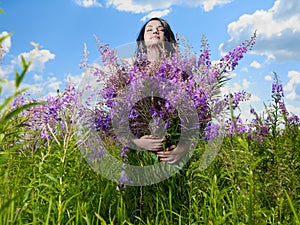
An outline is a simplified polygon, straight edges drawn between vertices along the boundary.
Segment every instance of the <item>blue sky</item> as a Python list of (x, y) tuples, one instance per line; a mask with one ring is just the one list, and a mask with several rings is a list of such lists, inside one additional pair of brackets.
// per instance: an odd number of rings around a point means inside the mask
[[(33, 64), (25, 80), (25, 85), (30, 85), (33, 91), (39, 92), (43, 95), (56, 92), (57, 89), (63, 89), (68, 78), (75, 82), (79, 82), (84, 71), (79, 67), (83, 52), (83, 47), (85, 42), (90, 53), (89, 57), (91, 61), (96, 60), (98, 56), (97, 48), (94, 38), (94, 34), (104, 43), (110, 44), (114, 48), (134, 42), (141, 27), (149, 17), (158, 16), (168, 20), (174, 32), (184, 36), (194, 47), (195, 52), (199, 50), (201, 37), (203, 33), (208, 40), (212, 53), (212, 59), (217, 60), (221, 58), (222, 53), (227, 52), (245, 40), (250, 38), (255, 30), (257, 30), (257, 40), (253, 49), (240, 63), (226, 89), (234, 91), (243, 89), (252, 94), (250, 105), (260, 107), (263, 102), (270, 104), (271, 85), (273, 78), (273, 72), (277, 73), (284, 86), (287, 108), (294, 113), (300, 116), (300, 7), (299, 0), (169, 0), (162, 1), (156, 0), (48, 0), (41, 1), (31, 0), (1, 0), (0, 7), (6, 12), (0, 15), (0, 36), (8, 32), (13, 34), (11, 38), (5, 41), (4, 46), (6, 52), (0, 70), (0, 77), (10, 80), (14, 78), (14, 70), (19, 67), (19, 57), (21, 53), (27, 58), (34, 53)], [(39, 44), (39, 50), (35, 49), (31, 42)], [(3, 90), (8, 93), (10, 88), (8, 87)]]

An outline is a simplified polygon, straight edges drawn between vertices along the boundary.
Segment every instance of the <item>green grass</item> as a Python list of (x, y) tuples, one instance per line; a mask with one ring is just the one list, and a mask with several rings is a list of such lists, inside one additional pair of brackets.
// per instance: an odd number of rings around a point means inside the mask
[(224, 140), (222, 148), (215, 160), (204, 172), (199, 169), (199, 161), (203, 146), (198, 148), (196, 152), (188, 163), (181, 171), (170, 178), (157, 184), (141, 187), (126, 186), (125, 190), (118, 191), (116, 184), (102, 177), (87, 165), (77, 149), (74, 140), (67, 142), (65, 137), (44, 144), (38, 143), (40, 147), (35, 152), (29, 147), (21, 151), (7, 151), (1, 162), (0, 205), (0, 224), (170, 224), (299, 224), (299, 214), (300, 208), (299, 195), (300, 169), (299, 152), (299, 136), (295, 139), (291, 136), (284, 133), (274, 140), (271, 138), (262, 145), (252, 142), (240, 135), (229, 137)]

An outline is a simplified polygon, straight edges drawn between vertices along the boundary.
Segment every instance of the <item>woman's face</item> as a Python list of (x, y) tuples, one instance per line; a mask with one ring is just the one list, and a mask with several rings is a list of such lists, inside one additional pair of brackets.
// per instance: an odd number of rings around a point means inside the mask
[(165, 41), (164, 38), (164, 29), (160, 21), (158, 20), (153, 20), (149, 22), (148, 22), (145, 28), (144, 36), (144, 40), (146, 45), (150, 44), (154, 44), (156, 43)]

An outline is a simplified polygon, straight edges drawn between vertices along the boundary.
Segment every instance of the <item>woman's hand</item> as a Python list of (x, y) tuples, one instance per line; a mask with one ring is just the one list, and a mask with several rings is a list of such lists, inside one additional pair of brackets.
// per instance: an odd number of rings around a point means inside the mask
[(146, 150), (153, 151), (158, 151), (163, 149), (163, 143), (165, 140), (165, 138), (156, 138), (155, 136), (151, 135), (145, 135), (138, 139), (134, 139), (133, 141), (137, 146)]
[(187, 152), (189, 150), (188, 145), (184, 146), (179, 146), (173, 145), (169, 147), (164, 151), (160, 151), (155, 154), (160, 157), (160, 160), (168, 163), (169, 164), (174, 164), (178, 162)]

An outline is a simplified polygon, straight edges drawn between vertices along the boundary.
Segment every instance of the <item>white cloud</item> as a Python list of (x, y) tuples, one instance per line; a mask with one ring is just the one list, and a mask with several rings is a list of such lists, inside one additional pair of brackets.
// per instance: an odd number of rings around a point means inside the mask
[[(0, 59), (2, 59), (5, 55), (5, 54), (9, 52), (11, 45), (11, 37), (9, 36), (8, 35), (1, 44), (3, 46), (0, 46), (1, 47), (0, 52)], [(8, 32), (4, 31), (1, 33), (0, 34), (0, 38), (9, 34)]]
[(286, 105), (287, 111), (293, 114), (300, 116), (300, 107), (297, 107), (293, 105)]
[(250, 102), (261, 102), (261, 98), (256, 95), (255, 95), (251, 93)]
[(62, 85), (62, 81), (60, 81), (55, 77), (49, 77), (47, 81), (47, 87), (46, 87), (48, 92), (51, 93), (56, 93), (58, 89), (59, 90), (60, 88), (61, 83)]
[[(41, 97), (43, 98), (51, 96), (56, 96), (57, 94), (57, 90), (63, 91), (61, 90), (64, 88), (65, 84), (71, 84), (70, 81), (73, 84), (80, 85), (80, 83), (82, 79), (82, 75), (74, 75), (74, 76), (70, 74), (64, 75), (66, 76), (66, 80), (62, 80), (57, 77), (50, 75), (44, 79), (45, 78), (41, 75), (35, 74), (33, 76), (35, 83), (30, 85), (30, 88), (28, 92), (30, 92), (32, 96)], [(29, 86), (29, 84), (22, 84), (28, 86)]]
[(77, 0), (75, 1), (77, 5), (88, 8), (89, 7), (102, 7), (102, 4), (100, 3), (96, 0)]
[(204, 10), (204, 11), (208, 12), (206, 11), (210, 11), (217, 5), (224, 5), (229, 3), (233, 1), (234, 0), (203, 0), (202, 3)]
[(67, 74), (66, 77), (66, 83), (71, 84), (76, 86), (74, 87), (78, 87), (83, 81), (84, 73), (83, 73), (79, 75), (77, 75)]
[(227, 83), (227, 85), (224, 85), (221, 89), (222, 96), (223, 95), (227, 95), (227, 94), (235, 92), (240, 91), (242, 90), (242, 86), (239, 83), (235, 82), (233, 83)]
[(141, 0), (137, 1), (133, 0), (107, 0), (106, 3), (107, 6), (116, 8), (117, 10), (130, 12), (137, 13), (142, 13), (160, 10), (158, 11), (163, 11), (170, 8), (171, 6), (176, 5), (186, 5), (194, 7), (198, 7), (201, 6), (205, 12), (210, 11), (215, 7), (215, 6), (227, 4), (235, 0), (167, 0), (163, 1), (157, 0)]
[(259, 62), (255, 61), (254, 61), (249, 65), (252, 67), (257, 69), (261, 68), (261, 64)]
[(37, 48), (35, 48), (29, 52), (25, 52), (20, 54), (18, 58), (20, 58), (21, 54), (28, 62), (28, 60), (32, 60), (32, 63), (29, 68), (29, 71), (35, 71), (39, 72), (43, 71), (45, 63), (51, 59), (55, 59), (55, 55), (48, 50), (44, 49), (41, 50)]
[(236, 92), (244, 90), (249, 88), (250, 84), (250, 82), (245, 78), (244, 78), (241, 84), (239, 82), (227, 83), (227, 85), (226, 85), (221, 88), (221, 92), (225, 94), (227, 94), (231, 92)]
[(242, 89), (242, 87), (239, 83), (235, 82), (236, 83), (232, 83), (234, 84), (230, 86), (229, 89), (230, 92), (235, 92), (243, 90)]
[[(6, 97), (13, 93), (15, 82), (13, 79), (13, 75), (15, 70), (20, 71), (21, 60), (20, 59), (22, 55), (28, 63), (30, 59), (32, 62), (27, 72), (26, 76), (30, 76), (32, 81), (30, 84), (25, 81), (21, 83), (22, 88), (30, 88), (27, 92), (40, 98), (41, 94), (50, 95), (47, 93), (51, 92), (56, 93), (62, 83), (61, 81), (54, 77), (48, 78), (44, 81), (42, 72), (45, 66), (45, 63), (50, 60), (55, 58), (55, 55), (48, 50), (44, 49), (39, 49), (39, 45), (33, 42), (31, 43), (35, 48), (28, 52), (24, 52), (20, 54), (16, 57), (10, 54), (11, 60), (8, 62), (6, 62), (0, 66), (0, 78), (8, 80), (5, 84), (0, 84), (3, 88), (2, 92), (3, 96), (0, 96), (0, 102), (3, 97)], [(4, 43), (8, 52), (11, 45), (9, 39), (9, 42), (4, 42)], [(2, 35), (7, 33), (2, 32)]]
[(300, 72), (296, 71), (289, 71), (288, 76), (290, 79), (287, 84), (284, 88), (285, 91), (290, 93), (286, 94), (286, 98), (292, 100), (296, 100), (300, 101)]
[(42, 81), (42, 76), (37, 74), (35, 74), (33, 75), (33, 79), (36, 83), (38, 81)]
[(249, 71), (247, 67), (243, 67), (242, 69), (241, 67), (241, 71), (246, 72), (248, 72)]
[(271, 81), (273, 79), (272, 76), (268, 75), (263, 78), (267, 81)]
[(141, 21), (146, 21), (148, 19), (155, 17), (159, 17), (159, 18), (167, 15), (172, 11), (169, 9), (164, 9), (166, 10), (158, 11), (153, 11), (151, 12), (147, 15), (142, 18)]
[[(15, 80), (11, 80), (7, 79), (4, 83), (1, 83), (2, 91), (2, 95), (0, 95), (0, 101), (1, 103), (4, 99), (5, 98), (10, 96), (13, 95), (13, 94), (15, 90)], [(25, 92), (31, 96), (40, 96), (41, 90), (43, 90), (42, 84), (31, 84), (22, 82), (21, 87), (21, 89), (25, 88), (29, 89)]]
[(4, 99), (12, 95), (14, 90), (15, 90), (15, 82), (12, 80), (6, 80), (6, 82), (5, 83), (1, 83), (2, 91), (0, 95), (0, 103), (3, 102)]
[(229, 75), (229, 78), (232, 78), (237, 76), (237, 73), (233, 72), (232, 71)]
[(5, 79), (7, 79), (7, 76), (12, 73), (14, 72), (14, 66), (11, 64), (7, 65), (1, 65), (0, 68), (0, 78)]
[(245, 78), (244, 77), (242, 84), (243, 88), (245, 89), (249, 88), (250, 82)]
[(143, 2), (135, 3), (131, 0), (108, 0), (107, 2), (107, 6), (111, 6), (115, 8), (120, 11), (124, 11), (136, 13), (141, 13), (148, 12), (154, 9), (158, 9), (159, 8), (161, 4), (160, 4), (156, 7), (151, 4), (152, 3), (147, 3)]
[(234, 47), (238, 43), (240, 43), (252, 36), (255, 30), (257, 30), (257, 36), (256, 43), (253, 49), (253, 53), (266, 56), (271, 59), (279, 61), (294, 60), (300, 61), (300, 53), (299, 55), (300, 47), (299, 43), (300, 35), (300, 7), (299, 0), (292, 0), (286, 1), (280, 0), (276, 0), (272, 8), (268, 10), (258, 10), (252, 14), (243, 14), (237, 21), (233, 22), (228, 25), (228, 32), (231, 37), (228, 42), (220, 46), (220, 50), (226, 51)]

